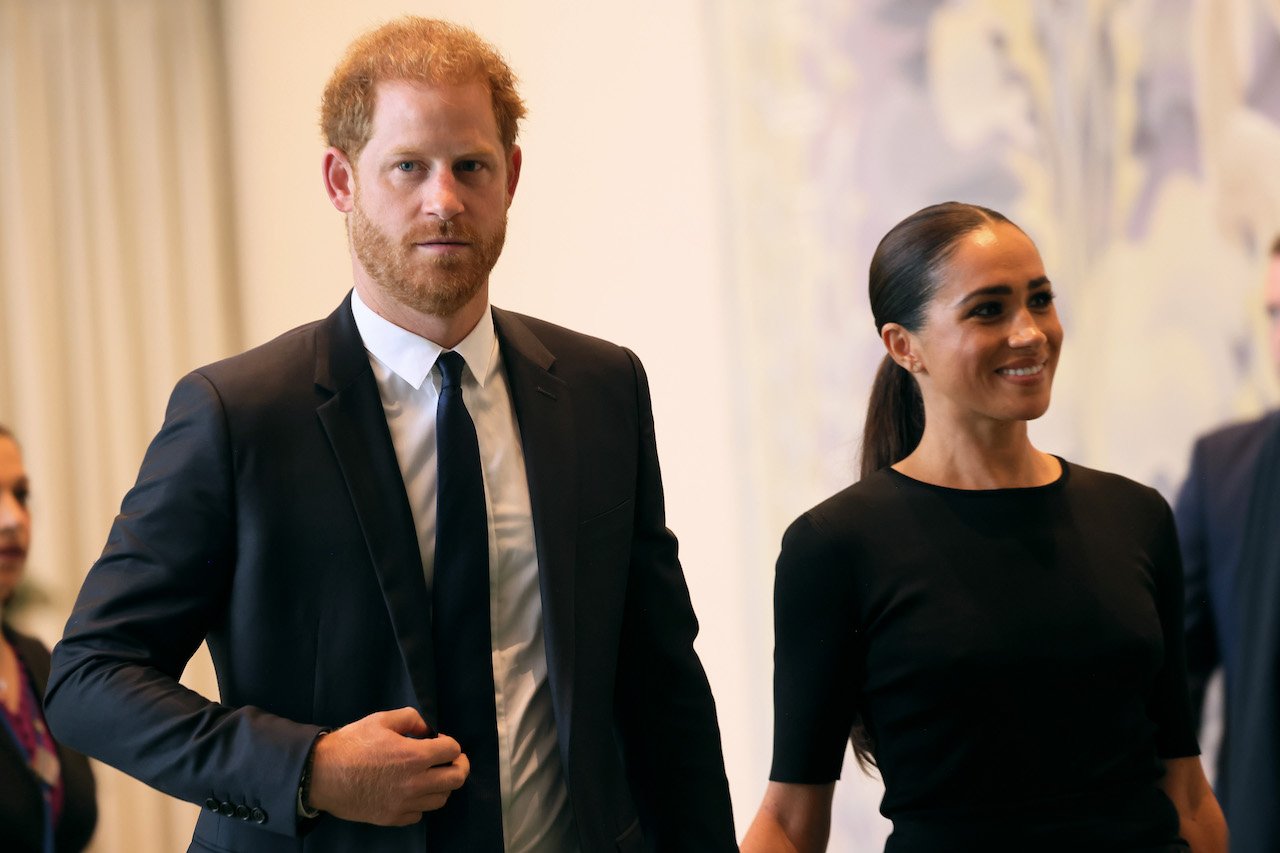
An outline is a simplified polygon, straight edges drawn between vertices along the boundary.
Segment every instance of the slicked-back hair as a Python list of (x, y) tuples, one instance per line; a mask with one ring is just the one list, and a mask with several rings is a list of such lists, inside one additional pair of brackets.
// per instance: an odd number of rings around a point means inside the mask
[[(963, 235), (1000, 223), (1013, 224), (1006, 216), (987, 207), (952, 201), (923, 208), (899, 222), (882, 238), (871, 260), (869, 274), (869, 298), (876, 329), (880, 332), (886, 323), (895, 323), (914, 333), (923, 326), (928, 306), (939, 287), (941, 273)], [(878, 370), (870, 397), (863, 435), (861, 477), (900, 461), (914, 450), (923, 435), (925, 414), (919, 388), (913, 375), (886, 355)]]

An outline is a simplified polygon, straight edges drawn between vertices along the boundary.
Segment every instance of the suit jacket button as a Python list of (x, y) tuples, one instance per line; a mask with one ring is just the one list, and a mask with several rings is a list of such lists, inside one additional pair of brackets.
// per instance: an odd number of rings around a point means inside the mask
[(219, 809), (219, 801), (211, 797), (204, 802), (204, 804), (206, 809), (210, 811), (217, 812)]
[(250, 816), (250, 809), (244, 804), (236, 805), (235, 812), (235, 817), (236, 817), (242, 820), (248, 820)]
[(266, 822), (267, 816), (265, 812), (260, 808), (254, 808), (251, 813), (251, 818), (254, 823), (262, 824)]
[(235, 806), (229, 802), (222, 802), (219, 806), (218, 810), (221, 815), (229, 817), (233, 816), (235, 812)]

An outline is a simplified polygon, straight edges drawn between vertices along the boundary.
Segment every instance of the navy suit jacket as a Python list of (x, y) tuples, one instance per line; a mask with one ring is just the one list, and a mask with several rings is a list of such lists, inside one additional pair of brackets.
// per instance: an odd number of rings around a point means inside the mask
[[(341, 726), (375, 711), (412, 705), (435, 727), (436, 702), (430, 607), (411, 513), (373, 374), (347, 299), (330, 317), (182, 378), (99, 558), (87, 578), (54, 657), (46, 708), (58, 737), (176, 797), (203, 804), (191, 851), (430, 851), (425, 827), (379, 828), (323, 816), (312, 823), (295, 818), (295, 798), (305, 757), (320, 728)], [(692, 645), (697, 625), (664, 510), (647, 382), (635, 355), (615, 345), (495, 308), (493, 314), (524, 449), (538, 557), (550, 688), (562, 763), (582, 851), (736, 850), (713, 697)], [(178, 685), (177, 677), (202, 640), (208, 640), (222, 700), (216, 704)]]
[[(1186, 597), (1185, 618), (1188, 677), (1193, 709), (1198, 719), (1202, 713), (1206, 684), (1219, 665), (1223, 668), (1226, 702), (1229, 708), (1237, 687), (1242, 645), (1251, 639), (1239, 635), (1238, 596), (1245, 593), (1237, 587), (1248, 526), (1249, 508), (1258, 473), (1259, 460), (1268, 439), (1280, 428), (1280, 412), (1272, 412), (1258, 419), (1221, 428), (1198, 439), (1193, 448), (1189, 472), (1176, 502), (1175, 513), (1183, 555)], [(1252, 735), (1225, 727), (1217, 765), (1216, 792), (1231, 824), (1232, 816), (1229, 766), (1234, 749), (1249, 749)], [(1280, 537), (1280, 522), (1268, 529)]]

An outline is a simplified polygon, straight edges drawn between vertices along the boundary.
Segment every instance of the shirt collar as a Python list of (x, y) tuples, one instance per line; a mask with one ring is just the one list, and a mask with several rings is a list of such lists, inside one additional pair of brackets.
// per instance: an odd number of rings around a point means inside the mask
[[(351, 303), (354, 320), (367, 352), (416, 390), (421, 388), (443, 349), (437, 344), (398, 326), (376, 313), (364, 303), (357, 291), (353, 290)], [(478, 323), (453, 350), (460, 354), (480, 386), (484, 387), (496, 364), (497, 341), (492, 318), (491, 306), (486, 304), (484, 312)]]

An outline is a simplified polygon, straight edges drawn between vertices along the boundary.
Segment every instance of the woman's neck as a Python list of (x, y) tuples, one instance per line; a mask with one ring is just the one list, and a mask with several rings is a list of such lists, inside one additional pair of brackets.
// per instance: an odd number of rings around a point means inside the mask
[(1042, 486), (1061, 477), (1061, 464), (1055, 457), (1037, 450), (1028, 439), (1025, 420), (991, 425), (984, 429), (926, 429), (917, 449), (892, 467), (902, 474), (921, 481), (950, 488), (975, 490)]

